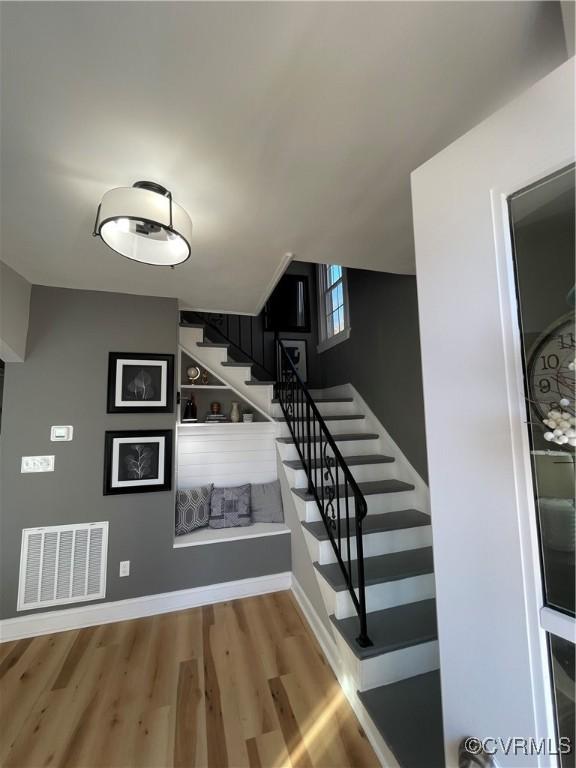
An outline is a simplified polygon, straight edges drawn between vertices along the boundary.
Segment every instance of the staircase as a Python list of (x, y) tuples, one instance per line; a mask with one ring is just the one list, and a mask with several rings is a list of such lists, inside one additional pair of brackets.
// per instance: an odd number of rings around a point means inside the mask
[[(340, 474), (329, 495), (324, 493), (326, 466), (313, 445), (325, 446), (321, 437), (303, 425), (305, 410), (287, 424), (286, 403), (274, 398), (274, 382), (253, 380), (250, 364), (231, 361), (226, 344), (205, 342), (202, 325), (181, 327), (181, 346), (206, 367), (279, 423), (278, 449), (326, 609), (331, 620), (337, 651), (346, 674), (352, 679), (362, 705), (402, 768), (443, 768), (444, 763), (433, 562), (430, 516), (416, 508), (418, 499), (413, 484), (398, 478), (395, 458), (381, 453), (379, 435), (366, 429), (365, 418), (352, 397), (334, 397), (320, 391), (312, 393), (313, 400), (360, 494)], [(349, 517), (336, 545), (319, 505), (327, 507), (330, 498), (345, 506)], [(355, 508), (361, 511), (365, 501), (366, 515), (361, 521), (361, 556), (359, 560)], [(364, 605), (368, 644), (362, 641), (360, 605)], [(299, 450), (293, 434), (307, 436)], [(276, 390), (282, 395), (280, 383)]]

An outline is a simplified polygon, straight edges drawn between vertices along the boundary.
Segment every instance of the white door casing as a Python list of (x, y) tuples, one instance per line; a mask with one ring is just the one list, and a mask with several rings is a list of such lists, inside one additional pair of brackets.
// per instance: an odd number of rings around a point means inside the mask
[[(519, 331), (509, 229), (507, 199), (510, 194), (574, 162), (574, 58), (413, 172), (412, 187), (425, 406), (447, 766), (456, 766), (456, 747), (463, 736), (554, 738), (553, 709), (545, 632), (538, 618), (543, 603), (523, 387)], [(555, 756), (529, 756), (496, 754), (497, 766), (556, 766)]]

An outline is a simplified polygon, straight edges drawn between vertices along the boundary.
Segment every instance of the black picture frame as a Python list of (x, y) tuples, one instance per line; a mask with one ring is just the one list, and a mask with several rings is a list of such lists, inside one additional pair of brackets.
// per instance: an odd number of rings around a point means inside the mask
[(309, 280), (307, 275), (285, 274), (280, 280), (265, 306), (264, 315), (264, 321), (265, 331), (297, 333), (310, 333), (311, 326)]
[[(165, 491), (171, 490), (172, 480), (173, 430), (121, 430), (121, 431), (105, 431), (103, 494), (108, 495)], [(133, 449), (139, 446), (153, 449), (147, 455), (140, 455)], [(159, 482), (153, 482), (156, 476)], [(134, 460), (138, 466), (134, 467)]]
[[(108, 368), (107, 413), (174, 413), (174, 354), (126, 353), (110, 352)], [(146, 392), (149, 387), (152, 393)]]
[[(308, 345), (306, 339), (290, 339), (280, 338), (283, 344), (287, 353), (291, 358), (294, 363), (302, 381), (306, 384), (308, 377)], [(277, 358), (277, 378), (281, 381), (281, 369), (280, 371), (282, 356), (278, 347)], [(291, 350), (298, 350), (300, 354), (300, 360), (295, 360)]]

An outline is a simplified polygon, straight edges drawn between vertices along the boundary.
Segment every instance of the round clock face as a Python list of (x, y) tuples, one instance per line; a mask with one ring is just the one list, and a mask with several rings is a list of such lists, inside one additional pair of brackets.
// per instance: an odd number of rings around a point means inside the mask
[[(528, 384), (530, 401), (541, 419), (546, 418), (550, 410), (567, 411), (574, 416), (575, 386), (575, 377), (574, 364), (576, 352), (575, 337), (575, 317), (573, 311), (558, 320), (539, 337), (530, 353), (528, 363)], [(570, 400), (570, 406), (561, 405), (560, 400)]]

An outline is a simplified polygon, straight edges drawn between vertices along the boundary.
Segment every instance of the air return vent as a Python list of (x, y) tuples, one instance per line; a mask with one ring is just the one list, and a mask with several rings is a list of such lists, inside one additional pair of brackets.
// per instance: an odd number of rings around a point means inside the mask
[(105, 597), (108, 526), (108, 522), (101, 522), (23, 529), (22, 540), (18, 596), (18, 611), (97, 599)]

